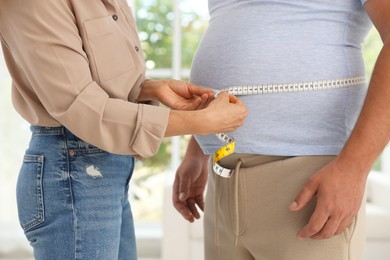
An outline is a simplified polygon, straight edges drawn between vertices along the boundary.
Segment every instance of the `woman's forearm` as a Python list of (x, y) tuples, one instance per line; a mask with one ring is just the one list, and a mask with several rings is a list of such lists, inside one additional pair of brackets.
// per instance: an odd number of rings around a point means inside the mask
[(200, 111), (187, 111), (175, 110), (171, 110), (170, 113), (167, 129), (165, 135), (167, 137), (180, 135), (197, 134), (203, 134), (202, 127), (202, 119)]
[(148, 79), (144, 81), (138, 98), (137, 99), (138, 102), (151, 101), (153, 100), (158, 101), (158, 97), (156, 95), (156, 87), (161, 86), (168, 83), (166, 82), (168, 81), (160, 80), (162, 81)]
[(247, 114), (247, 110), (243, 103), (239, 99), (230, 96), (224, 91), (205, 108), (200, 110), (185, 111), (179, 110), (171, 110), (170, 113), (169, 120), (165, 136), (183, 135), (192, 134), (201, 134), (199, 135), (213, 134), (221, 132), (230, 132), (235, 130), (242, 125)]

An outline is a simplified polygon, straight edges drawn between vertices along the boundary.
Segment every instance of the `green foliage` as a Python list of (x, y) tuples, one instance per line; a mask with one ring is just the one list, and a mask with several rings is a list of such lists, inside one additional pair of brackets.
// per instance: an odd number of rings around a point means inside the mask
[[(163, 0), (161, 1), (151, 0), (149, 1), (136, 1), (136, 18), (138, 30), (145, 56), (145, 58), (148, 69), (165, 68), (171, 68), (172, 64), (174, 17), (174, 1), (170, 0)], [(208, 23), (198, 14), (191, 12), (181, 12), (182, 41), (182, 68), (190, 68), (192, 59), (204, 31)], [(153, 167), (159, 169), (165, 168), (170, 164), (171, 150), (171, 146), (170, 139), (165, 139), (159, 149), (158, 153), (152, 158), (142, 161), (142, 167)]]
[(368, 35), (364, 43), (363, 47), (363, 51), (366, 68), (366, 76), (370, 76), (372, 72), (377, 58), (383, 44), (379, 35), (378, 31), (374, 28), (373, 28)]
[(160, 146), (158, 153), (153, 157), (149, 159), (147, 159), (142, 162), (142, 166), (147, 167), (152, 167), (160, 169), (165, 168), (169, 165), (171, 157), (171, 140), (170, 138), (165, 138)]
[(173, 12), (173, 1), (167, 0), (162, 0), (158, 1), (154, 0), (155, 1), (136, 1), (136, 17), (138, 30), (148, 67), (152, 69), (155, 68), (169, 68), (172, 64), (172, 50), (173, 28), (174, 13)]
[[(150, 0), (148, 1), (136, 1), (136, 15), (137, 25), (148, 69), (162, 68), (171, 68), (172, 62), (174, 19), (174, 0)], [(207, 26), (207, 22), (201, 15), (191, 12), (181, 12), (182, 39), (182, 68), (190, 68), (194, 54), (202, 36)], [(382, 44), (378, 33), (374, 28), (369, 34), (364, 44), (363, 49), (367, 75), (371, 75), (376, 60)], [(162, 144), (157, 154), (153, 158), (143, 161), (142, 165), (148, 167), (162, 168), (168, 166), (170, 162), (171, 150), (170, 139), (166, 139)], [(379, 161), (375, 167), (380, 167)]]
[[(136, 17), (139, 34), (144, 52), (148, 69), (163, 68), (171, 68), (172, 62), (174, 23), (174, 1), (170, 0), (164, 0), (160, 1), (153, 0), (149, 1), (136, 1)], [(189, 68), (191, 64), (193, 56), (203, 33), (206, 27), (206, 23), (199, 14), (191, 12), (181, 13), (182, 37), (182, 67)]]
[[(138, 30), (145, 56), (147, 67), (149, 69), (171, 68), (172, 64), (174, 21), (174, 0), (146, 0), (144, 1), (136, 1), (136, 18)], [(161, 219), (162, 215), (161, 211), (162, 203), (162, 192), (165, 171), (169, 169), (171, 154), (171, 139), (167, 138), (163, 142), (157, 154), (152, 158), (137, 163), (136, 175), (132, 178), (132, 187), (134, 214), (135, 219), (152, 221)], [(190, 68), (194, 54), (201, 39), (203, 33), (207, 25), (207, 20), (199, 14), (192, 12), (189, 11), (181, 12), (182, 42), (182, 59), (181, 64), (183, 68)], [(370, 76), (382, 44), (380, 39), (376, 30), (372, 30), (365, 41), (364, 48), (364, 54), (367, 75)], [(183, 154), (188, 140), (188, 136), (180, 139), (181, 154)], [(380, 170), (380, 159), (374, 164), (374, 169)], [(186, 0), (181, 2), (186, 5)]]
[(208, 21), (202, 20), (200, 16), (194, 13), (182, 13), (182, 68), (190, 68), (194, 54), (202, 37), (203, 34), (207, 27)]
[(383, 158), (379, 157), (378, 158), (375, 162), (372, 168), (372, 170), (379, 172), (383, 169), (382, 168), (381, 163), (382, 159)]

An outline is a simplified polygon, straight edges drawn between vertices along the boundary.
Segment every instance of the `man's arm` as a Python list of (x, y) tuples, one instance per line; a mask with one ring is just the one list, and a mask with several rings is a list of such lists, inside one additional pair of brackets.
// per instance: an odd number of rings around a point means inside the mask
[(384, 44), (379, 56), (373, 72), (366, 99), (361, 113), (348, 141), (336, 159), (313, 175), (291, 205), (290, 210), (299, 211), (315, 196), (317, 197), (317, 204), (314, 212), (308, 224), (298, 233), (298, 237), (320, 239), (325, 239), (341, 233), (351, 224), (360, 207), (364, 192), (367, 177), (374, 162), (389, 141), (390, 135), (390, 18), (389, 14), (390, 6), (390, 0), (368, 0), (365, 6), (366, 10), (380, 34)]
[(209, 155), (204, 155), (199, 145), (193, 136), (192, 136), (189, 142), (185, 156), (176, 173), (175, 180), (173, 186), (173, 197), (172, 195), (173, 204), (178, 212), (187, 220), (190, 222), (200, 218), (200, 215), (196, 205), (203, 211), (204, 207), (204, 199), (203, 195), (207, 180), (208, 174), (207, 167)]

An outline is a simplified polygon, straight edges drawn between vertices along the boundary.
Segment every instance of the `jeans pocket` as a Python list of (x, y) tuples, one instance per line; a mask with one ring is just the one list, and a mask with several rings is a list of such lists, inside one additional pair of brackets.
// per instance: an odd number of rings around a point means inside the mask
[(44, 222), (44, 203), (42, 182), (43, 180), (43, 174), (44, 156), (30, 155), (26, 154), (24, 157), (22, 166), (19, 175), (17, 185), (17, 203), (19, 219), (21, 225), (24, 231), (26, 232), (31, 229)]

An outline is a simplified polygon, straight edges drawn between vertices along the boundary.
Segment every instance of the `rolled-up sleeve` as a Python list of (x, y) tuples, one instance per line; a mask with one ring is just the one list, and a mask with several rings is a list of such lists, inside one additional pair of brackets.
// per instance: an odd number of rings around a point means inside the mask
[[(91, 74), (92, 64), (84, 49), (86, 44), (81, 37), (72, 5), (68, 0), (33, 0), (29, 1), (19, 0), (12, 0), (19, 3), (12, 4), (13, 9), (23, 4), (25, 6), (16, 11), (15, 18), (10, 25), (15, 32), (8, 41), (9, 48), (18, 66), (14, 83), (19, 96), (15, 101), (18, 111), (23, 110), (21, 103), (31, 101), (29, 97), (35, 96), (48, 113), (52, 117), (71, 131), (80, 138), (109, 152), (120, 154), (135, 155), (144, 158), (150, 157), (157, 152), (165, 133), (169, 115), (169, 109), (150, 105), (133, 103), (122, 97), (110, 94), (118, 90), (110, 91), (100, 84)], [(127, 77), (140, 78), (143, 74), (143, 67), (137, 67), (137, 63), (129, 62), (129, 68), (119, 72), (124, 81)], [(112, 46), (106, 46), (106, 51), (121, 51)], [(25, 85), (29, 85), (33, 93), (29, 93)], [(126, 98), (129, 93), (123, 93)], [(129, 84), (136, 82), (129, 80)]]
[(135, 104), (119, 99), (109, 98), (102, 88), (93, 81), (78, 95), (74, 101), (66, 110), (59, 113), (51, 113), (56, 118), (65, 126), (69, 125), (69, 128), (81, 138), (107, 151), (114, 153), (135, 155), (139, 157), (146, 158), (153, 156), (158, 150), (165, 133), (169, 114), (169, 110), (164, 108), (143, 104)]

